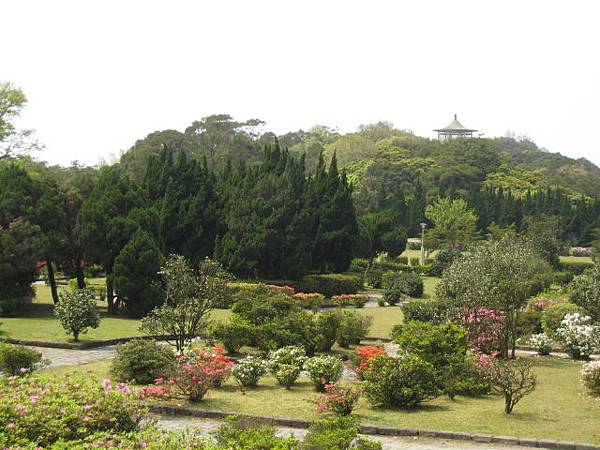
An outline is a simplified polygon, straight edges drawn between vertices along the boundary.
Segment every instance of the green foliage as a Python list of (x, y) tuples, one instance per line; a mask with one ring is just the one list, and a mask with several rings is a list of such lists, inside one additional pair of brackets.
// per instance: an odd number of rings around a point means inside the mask
[(593, 262), (585, 261), (581, 262), (573, 261), (565, 261), (561, 262), (559, 267), (561, 271), (565, 271), (571, 273), (575, 276), (575, 275), (579, 275), (593, 266)]
[(316, 319), (317, 327), (319, 331), (320, 338), (317, 350), (321, 352), (329, 352), (335, 343), (342, 318), (342, 314), (338, 311), (328, 311), (320, 314)]
[(169, 336), (178, 350), (182, 349), (188, 341), (204, 333), (207, 328), (209, 313), (212, 309), (213, 302), (218, 302), (223, 296), (227, 295), (227, 285), (231, 276), (217, 263), (208, 259), (204, 260), (197, 271), (192, 268), (184, 256), (170, 254), (160, 271), (164, 288), (165, 303), (157, 307), (142, 319), (140, 328), (149, 335)]
[(21, 376), (30, 373), (36, 369), (42, 360), (42, 354), (39, 352), (29, 348), (20, 345), (0, 344), (0, 370), (6, 374), (12, 376)]
[(580, 275), (576, 276), (568, 286), (569, 292), (569, 298), (572, 303), (580, 307), (584, 313), (591, 316), (594, 321), (600, 319), (600, 263), (596, 263), (593, 267), (589, 269)]
[(38, 228), (21, 219), (16, 219), (8, 224), (7, 228), (0, 227), (0, 315), (9, 315), (17, 312), (33, 294), (31, 286), (37, 272), (36, 263)]
[(504, 413), (511, 414), (515, 405), (525, 396), (531, 393), (535, 390), (536, 382), (536, 378), (532, 371), (531, 362), (520, 358), (515, 359), (495, 359), (491, 365), (491, 378), (494, 391), (504, 396), (505, 402)]
[(561, 322), (565, 316), (565, 315), (575, 313), (581, 313), (581, 309), (577, 305), (570, 303), (560, 303), (551, 305), (544, 310), (541, 320), (541, 325), (543, 332), (551, 336), (556, 336), (556, 330), (561, 326)]
[(279, 384), (289, 390), (293, 385), (299, 376), (300, 374), (300, 368), (294, 365), (286, 364), (280, 364), (272, 373)]
[(413, 273), (397, 272), (389, 272), (384, 274), (383, 281), (384, 297), (389, 304), (391, 305), (395, 304), (401, 300), (403, 295), (415, 298), (422, 297), (424, 290), (424, 284), (422, 278), (418, 275)]
[(332, 450), (343, 450), (350, 449), (353, 441), (358, 435), (359, 431), (358, 424), (355, 418), (347, 416), (324, 419), (312, 423), (304, 440), (301, 446), (302, 450), (321, 450), (325, 449)]
[(455, 316), (452, 305), (446, 302), (433, 299), (434, 300), (412, 300), (402, 305), (402, 310), (405, 321), (413, 321), (430, 322), (436, 324), (445, 322)]
[(296, 284), (296, 289), (301, 292), (314, 292), (323, 294), (327, 297), (331, 297), (335, 295), (348, 294), (355, 294), (362, 287), (362, 283), (360, 277), (352, 275), (338, 274), (316, 274), (312, 275), (306, 275), (301, 281)]
[(543, 329), (542, 324), (543, 311), (524, 311), (519, 313), (518, 318), (518, 322), (517, 327), (521, 337), (528, 336), (533, 334), (537, 334), (542, 333)]
[(136, 315), (144, 315), (160, 304), (162, 300), (161, 290), (158, 285), (159, 273), (163, 258), (159, 249), (149, 234), (143, 231), (138, 231), (133, 237), (123, 248), (115, 259), (114, 266), (114, 284), (117, 295), (122, 299), (129, 314)]
[(304, 367), (309, 377), (315, 386), (317, 390), (323, 392), (325, 385), (336, 383), (341, 378), (343, 371), (343, 363), (338, 357), (325, 355), (323, 356), (317, 356), (310, 358), (305, 362)]
[(432, 364), (435, 368), (443, 373), (445, 367), (450, 364), (450, 360), (454, 355), (464, 356), (470, 347), (468, 336), (468, 332), (464, 329), (454, 324), (444, 323), (436, 325), (428, 322), (423, 322), (409, 321), (399, 326), (395, 327), (392, 336), (395, 342), (400, 345), (402, 351), (419, 356), (423, 360)]
[(532, 294), (532, 283), (542, 274), (551, 273), (551, 268), (533, 252), (529, 246), (512, 236), (507, 236), (501, 240), (479, 245), (457, 260), (445, 272), (436, 290), (436, 295), (439, 300), (446, 301), (457, 307), (470, 309), (482, 307), (503, 311), (503, 334), (500, 340), (500, 352), (505, 357), (516, 344), (516, 340), (519, 336), (516, 319), (518, 312), (525, 304), (526, 299)]
[(436, 371), (431, 364), (414, 355), (409, 355), (399, 359), (387, 356), (379, 356), (370, 361), (368, 369), (363, 373), (364, 383), (364, 395), (372, 405), (380, 405), (386, 407), (414, 407), (425, 401), (434, 398), (439, 394)]
[(343, 311), (339, 323), (336, 335), (336, 341), (341, 347), (346, 348), (353, 344), (358, 345), (361, 340), (365, 338), (373, 321), (371, 316), (361, 315), (352, 311)]
[(456, 247), (451, 247), (445, 248), (439, 250), (436, 255), (431, 268), (430, 275), (438, 277), (441, 277), (444, 271), (449, 267), (450, 267), (455, 260), (457, 258), (461, 255), (462, 251)]
[(432, 205), (428, 205), (425, 211), (425, 215), (429, 221), (433, 222), (433, 228), (427, 232), (427, 240), (432, 242), (436, 245), (447, 245), (452, 246), (469, 244), (479, 239), (479, 235), (477, 231), (477, 217), (472, 209), (470, 209), (465, 201), (461, 199), (442, 198)]
[(19, 116), (22, 109), (27, 104), (27, 99), (23, 91), (9, 82), (0, 82), (0, 161), (15, 158), (19, 156), (26, 155), (33, 151), (40, 149), (41, 145), (32, 139), (33, 130), (18, 130), (15, 126), (14, 122)]
[(138, 384), (152, 384), (155, 379), (170, 374), (175, 365), (175, 355), (171, 349), (157, 344), (154, 340), (138, 339), (134, 339), (122, 344), (118, 345), (115, 357), (112, 361), (111, 373), (120, 381), (127, 382), (134, 382)]
[(254, 326), (246, 321), (240, 320), (235, 318), (228, 322), (221, 322), (211, 326), (210, 337), (216, 340), (224, 346), (228, 353), (233, 354), (237, 353), (243, 345), (249, 345), (254, 342)]
[(295, 437), (277, 437), (275, 427), (268, 426), (253, 419), (235, 416), (226, 419), (224, 424), (219, 427), (214, 434), (214, 436), (219, 448), (235, 450), (256, 449), (289, 450), (295, 450), (299, 447)]
[(559, 267), (559, 256), (563, 250), (563, 246), (559, 239), (562, 232), (558, 217), (554, 216), (548, 216), (544, 215), (535, 219), (530, 217), (526, 220), (527, 226), (526, 239), (528, 244), (536, 254), (545, 260), (555, 269)]
[(89, 289), (76, 289), (74, 290), (67, 290), (60, 293), (60, 302), (55, 306), (54, 310), (55, 314), (65, 331), (73, 336), (75, 341), (78, 341), (80, 333), (86, 333), (88, 328), (97, 328), (100, 323), (100, 319), (93, 294)]

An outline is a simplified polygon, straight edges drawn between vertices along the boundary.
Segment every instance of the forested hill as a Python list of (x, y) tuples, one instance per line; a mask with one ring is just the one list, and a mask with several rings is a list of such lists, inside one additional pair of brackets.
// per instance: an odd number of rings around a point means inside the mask
[[(574, 159), (539, 148), (531, 140), (506, 137), (457, 140), (441, 143), (435, 139), (421, 137), (404, 130), (396, 129), (387, 121), (374, 124), (361, 125), (356, 132), (341, 135), (327, 126), (316, 126), (306, 131), (301, 130), (277, 136), (282, 147), (287, 147), (292, 155), (300, 156), (305, 154), (307, 171), (311, 174), (316, 167), (319, 154), (323, 151), (326, 162), (336, 153), (340, 167), (345, 168), (354, 184), (356, 201), (359, 211), (379, 210), (395, 197), (412, 193), (417, 186), (424, 189), (429, 196), (461, 195), (485, 187), (509, 191), (518, 196), (526, 192), (558, 188), (568, 194), (583, 194), (591, 197), (600, 195), (600, 168), (584, 158)], [(122, 156), (121, 163), (134, 180), (141, 180), (149, 157), (158, 153), (164, 143), (199, 159), (206, 158), (209, 166), (219, 171), (229, 160), (235, 166), (241, 163), (252, 165), (260, 160), (265, 145), (274, 142), (276, 135), (264, 130), (266, 124), (260, 120), (236, 121), (227, 115), (213, 115), (193, 123), (183, 131), (171, 130), (157, 131), (140, 140)]]

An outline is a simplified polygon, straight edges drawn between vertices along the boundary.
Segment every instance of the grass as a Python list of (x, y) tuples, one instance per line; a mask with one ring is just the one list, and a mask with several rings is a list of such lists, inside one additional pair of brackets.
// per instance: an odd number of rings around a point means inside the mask
[[(363, 398), (356, 404), (355, 413), (361, 422), (405, 427), (488, 434), (600, 444), (600, 400), (587, 397), (583, 391), (579, 379), (581, 362), (549, 357), (534, 357), (535, 369), (538, 379), (537, 389), (518, 404), (511, 416), (503, 414), (503, 400), (500, 396), (492, 395), (479, 398), (457, 397), (454, 401), (441, 397), (412, 410), (373, 408)], [(182, 400), (173, 400), (169, 403), (188, 407), (193, 406), (205, 409), (282, 417), (317, 419), (315, 407), (311, 402), (316, 396), (311, 383), (305, 378), (300, 378), (299, 383), (288, 391), (278, 386), (273, 378), (267, 377), (260, 381), (259, 388), (241, 393), (234, 381), (230, 379), (223, 388), (209, 392), (203, 401), (194, 405)], [(87, 371), (101, 379), (109, 376), (109, 362), (99, 361), (75, 368), (78, 371)], [(50, 369), (52, 373), (63, 374), (74, 369), (63, 368)]]
[(365, 308), (356, 310), (359, 314), (372, 317), (373, 321), (368, 336), (373, 337), (389, 337), (393, 327), (402, 322), (403, 316), (401, 308), (397, 306), (387, 307)]
[[(53, 304), (49, 287), (45, 285), (34, 285), (36, 296), (30, 307), (30, 314), (26, 317), (7, 317), (1, 319), (0, 330), (0, 336), (18, 339), (33, 340), (51, 342), (72, 342), (72, 338), (66, 334), (56, 318), (52, 315), (52, 308)], [(106, 316), (106, 303), (98, 301), (101, 318), (100, 326), (96, 329), (90, 329), (87, 334), (81, 335), (80, 341), (85, 342), (123, 337), (138, 336), (142, 334), (139, 330), (140, 320), (131, 318), (123, 317)], [(213, 310), (212, 319), (219, 321), (227, 319), (230, 315), (230, 310)]]
[(590, 263), (590, 265), (593, 261), (591, 257), (586, 257), (566, 256), (560, 256), (559, 258), (561, 263)]

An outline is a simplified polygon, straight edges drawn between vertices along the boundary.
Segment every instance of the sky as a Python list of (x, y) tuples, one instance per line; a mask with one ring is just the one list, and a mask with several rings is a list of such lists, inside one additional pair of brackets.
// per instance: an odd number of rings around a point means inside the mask
[(183, 129), (195, 120), (211, 114), (226, 113), (239, 120), (259, 118), (267, 122), (266, 129), (279, 133), (307, 128), (318, 123), (336, 127), (342, 132), (353, 132), (359, 124), (387, 120), (420, 136), (435, 137), (433, 129), (447, 126), (455, 113), (464, 126), (478, 129), (486, 136), (527, 135), (543, 148), (575, 158), (584, 157), (600, 165), (600, 34), (598, 1), (429, 0), (211, 1), (109, 1), (61, 1), (1, 0), (0, 20), (4, 44), (0, 53), (0, 81), (11, 81), (22, 89), (29, 98), (18, 125), (37, 130), (37, 137), (47, 146), (38, 158), (65, 166), (74, 160), (91, 165), (114, 158), (151, 132), (163, 129)]

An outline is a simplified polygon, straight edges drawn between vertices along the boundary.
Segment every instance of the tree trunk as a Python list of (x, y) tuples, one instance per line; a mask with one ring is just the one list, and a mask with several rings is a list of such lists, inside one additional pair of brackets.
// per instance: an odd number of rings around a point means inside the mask
[(108, 313), (113, 315), (116, 311), (115, 312), (114, 298), (113, 285), (112, 274), (107, 272), (106, 277), (107, 299)]
[(80, 258), (77, 258), (75, 266), (76, 275), (78, 288), (80, 289), (84, 289), (86, 287), (84, 274), (82, 266), (82, 262)]
[(505, 394), (505, 412), (506, 414), (510, 414), (512, 410), (512, 400), (510, 395), (506, 393)]
[(54, 270), (51, 259), (46, 257), (46, 265), (48, 277), (49, 285), (50, 285), (51, 293), (54, 304), (59, 304), (59, 299), (56, 282)]
[(511, 355), (512, 359), (515, 359), (516, 353), (516, 337), (518, 333), (517, 334), (518, 315), (518, 311), (515, 311), (513, 315), (514, 317), (512, 330)]

